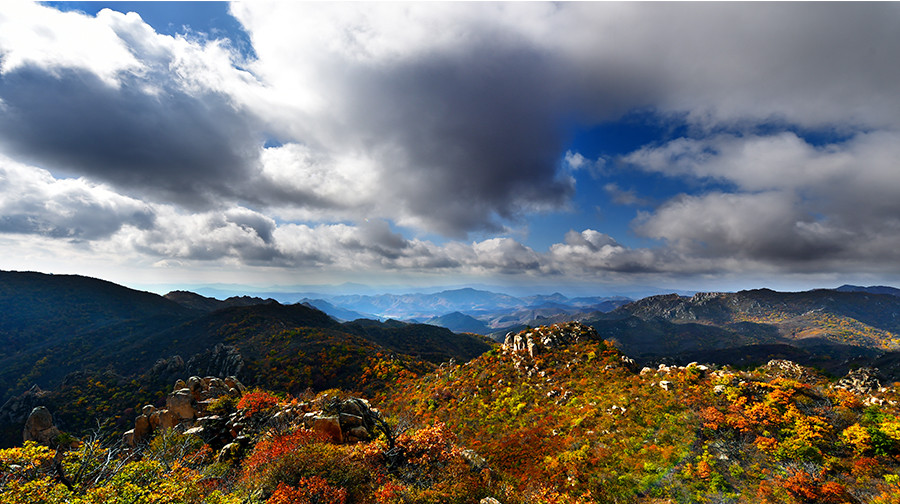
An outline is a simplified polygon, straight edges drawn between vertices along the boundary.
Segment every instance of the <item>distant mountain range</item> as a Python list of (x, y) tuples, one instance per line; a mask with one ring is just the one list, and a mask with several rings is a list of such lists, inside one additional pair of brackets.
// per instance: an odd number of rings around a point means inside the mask
[(347, 321), (362, 318), (383, 320), (392, 319), (426, 323), (448, 328), (457, 332), (471, 332), (485, 335), (507, 331), (535, 323), (545, 323), (551, 320), (570, 320), (584, 317), (593, 312), (607, 312), (632, 300), (621, 296), (605, 297), (583, 297), (569, 298), (559, 293), (521, 297), (470, 288), (462, 288), (432, 293), (425, 293), (365, 295), (342, 295), (316, 299), (304, 298), (300, 301), (317, 308), (340, 320)]

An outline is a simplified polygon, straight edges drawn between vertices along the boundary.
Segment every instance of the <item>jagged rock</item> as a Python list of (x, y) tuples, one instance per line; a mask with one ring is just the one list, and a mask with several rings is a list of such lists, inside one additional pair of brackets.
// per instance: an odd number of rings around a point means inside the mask
[(125, 445), (131, 447), (135, 446), (134, 435), (134, 429), (133, 429), (126, 431), (123, 435), (123, 441)]
[(193, 419), (196, 413), (193, 405), (194, 401), (194, 395), (190, 389), (180, 389), (167, 396), (166, 403), (166, 408), (180, 419)]
[(502, 504), (497, 499), (490, 497), (485, 497), (479, 501), (479, 504)]
[(228, 393), (229, 388), (222, 379), (215, 377), (209, 380), (208, 385), (206, 392), (206, 397), (211, 398), (217, 398)]
[(25, 423), (23, 430), (23, 441), (34, 441), (38, 443), (48, 445), (52, 443), (55, 438), (61, 434), (59, 430), (55, 425), (50, 411), (45, 406), (38, 406), (32, 410)]
[(142, 414), (149, 417), (150, 416), (156, 411), (156, 407), (148, 404), (148, 405), (143, 406), (141, 410), (141, 414)]
[(229, 376), (224, 379), (225, 385), (230, 389), (236, 389), (238, 392), (243, 393), (245, 392), (245, 387), (238, 380), (235, 376)]
[(199, 436), (204, 433), (205, 430), (204, 427), (197, 426), (195, 427), (191, 427), (185, 430), (184, 433), (186, 435), (195, 435)]
[(668, 391), (672, 389), (673, 388), (673, 384), (669, 381), (664, 380), (659, 382), (659, 386), (664, 390)]
[(843, 389), (861, 395), (866, 395), (878, 390), (882, 387), (878, 377), (878, 369), (866, 367), (862, 367), (851, 371), (833, 387)]
[(625, 367), (625, 368), (634, 373), (637, 373), (639, 368), (635, 360), (627, 356), (623, 355), (620, 358), (620, 360)]
[(185, 373), (185, 363), (181, 357), (176, 355), (166, 359), (158, 359), (154, 365), (150, 369), (148, 373), (150, 376), (166, 378)]

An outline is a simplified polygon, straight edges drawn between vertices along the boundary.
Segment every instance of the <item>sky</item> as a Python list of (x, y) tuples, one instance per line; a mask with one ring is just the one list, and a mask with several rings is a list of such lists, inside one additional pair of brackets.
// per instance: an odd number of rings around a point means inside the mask
[(605, 294), (659, 290), (732, 290), (761, 287), (792, 290), (853, 284), (900, 284), (900, 11), (898, 3), (615, 3), (479, 3), (319, 3), (281, 1), (4, 3), (0, 8), (0, 269), (87, 275), (149, 290), (217, 283), (258, 288), (359, 284), (390, 290), (484, 284), (518, 291)]

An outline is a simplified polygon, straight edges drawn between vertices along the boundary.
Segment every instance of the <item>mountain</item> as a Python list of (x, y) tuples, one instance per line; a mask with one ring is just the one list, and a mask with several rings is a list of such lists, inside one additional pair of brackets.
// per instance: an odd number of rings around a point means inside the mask
[(379, 317), (373, 315), (359, 312), (339, 307), (323, 299), (318, 299), (302, 298), (298, 302), (315, 308), (324, 312), (340, 321), (350, 321), (360, 319), (375, 319)]
[(437, 317), (432, 317), (423, 323), (443, 327), (455, 332), (466, 332), (480, 334), (484, 335), (488, 334), (492, 331), (486, 323), (473, 317), (464, 314), (458, 311)]
[(505, 309), (522, 306), (525, 302), (512, 296), (468, 288), (463, 288), (428, 294), (414, 294), (395, 295), (391, 294), (373, 295), (350, 295), (336, 296), (329, 299), (335, 305), (356, 311), (372, 313), (385, 318), (406, 319), (421, 317), (429, 317), (457, 311), (492, 309)]
[(469, 288), (462, 288), (432, 293), (414, 293), (399, 295), (390, 294), (374, 295), (347, 295), (328, 297), (327, 301), (338, 307), (365, 313), (371, 313), (383, 318), (406, 319), (427, 319), (457, 312), (474, 317), (491, 324), (488, 320), (510, 313), (530, 309), (555, 309), (557, 314), (562, 312), (573, 313), (591, 311), (607, 311), (632, 300), (620, 297), (568, 298), (558, 293), (520, 298), (505, 294)]
[(888, 286), (871, 286), (867, 287), (851, 285), (846, 285), (846, 284), (835, 289), (840, 292), (864, 292), (872, 294), (887, 294), (896, 296), (900, 296), (900, 289)]

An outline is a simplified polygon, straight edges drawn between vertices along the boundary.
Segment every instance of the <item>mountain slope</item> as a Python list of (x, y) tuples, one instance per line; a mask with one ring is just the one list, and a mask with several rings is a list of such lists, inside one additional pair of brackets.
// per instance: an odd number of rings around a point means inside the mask
[[(858, 502), (854, 495), (900, 496), (880, 475), (897, 473), (900, 436), (891, 437), (883, 449), (876, 448), (869, 437), (853, 437), (861, 432), (877, 437), (900, 426), (900, 391), (893, 387), (880, 388), (876, 378), (864, 371), (834, 384), (814, 371), (786, 361), (774, 361), (758, 369), (742, 372), (699, 365), (638, 370), (615, 348), (588, 333), (577, 339), (557, 336), (571, 331), (565, 326), (527, 330), (507, 342), (533, 340), (534, 345), (509, 345), (460, 366), (445, 367), (416, 380), (404, 380), (385, 398), (387, 410), (448, 426), (463, 445), (475, 450), (512, 487), (535, 502), (629, 502), (633, 503), (688, 502), (779, 502), (795, 504), (817, 502)], [(857, 462), (862, 458), (876, 470), (866, 473)]]

